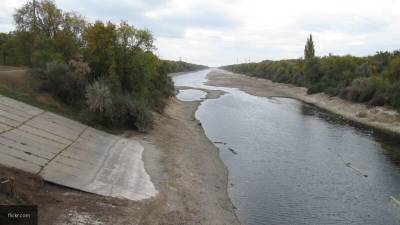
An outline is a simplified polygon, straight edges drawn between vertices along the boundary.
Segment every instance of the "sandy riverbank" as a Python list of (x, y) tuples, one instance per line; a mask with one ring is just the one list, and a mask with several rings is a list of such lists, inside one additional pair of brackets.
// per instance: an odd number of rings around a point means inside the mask
[[(217, 225), (228, 224), (239, 224), (227, 192), (228, 173), (226, 167), (220, 159), (218, 150), (205, 135), (201, 126), (194, 116), (200, 102), (182, 102), (172, 98), (165, 111), (164, 115), (157, 117), (155, 129), (148, 134), (139, 136), (146, 150), (144, 156), (146, 168), (156, 186), (163, 193), (158, 197), (162, 200), (154, 203), (151, 210), (145, 218), (145, 224), (213, 224)], [(207, 98), (214, 98), (219, 96), (221, 92), (208, 92)]]
[(209, 80), (208, 85), (229, 87), (238, 88), (252, 95), (264, 97), (288, 97), (297, 99), (339, 115), (349, 120), (387, 132), (400, 135), (400, 116), (398, 112), (392, 109), (381, 107), (374, 107), (370, 108), (365, 105), (351, 102), (336, 97), (332, 97), (322, 93), (307, 95), (307, 88), (299, 87), (287, 84), (275, 83), (269, 80), (237, 74), (221, 70), (214, 70), (206, 76)]

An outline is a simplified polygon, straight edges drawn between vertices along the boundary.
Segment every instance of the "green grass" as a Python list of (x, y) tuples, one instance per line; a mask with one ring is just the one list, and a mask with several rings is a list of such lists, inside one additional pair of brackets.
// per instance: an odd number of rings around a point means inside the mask
[(93, 127), (110, 133), (117, 134), (121, 133), (123, 130), (114, 129), (105, 127), (98, 124), (90, 123), (87, 117), (83, 112), (85, 106), (83, 102), (77, 103), (72, 105), (68, 105), (59, 100), (58, 98), (46, 92), (40, 91), (41, 81), (35, 78), (26, 70), (22, 68), (13, 67), (14, 71), (4, 69), (8, 66), (0, 66), (0, 95), (8, 97), (25, 103), (36, 107), (46, 111), (52, 112), (71, 119), (75, 120)]
[[(3, 66), (0, 66), (0, 95), (1, 95), (35, 106), (44, 110), (52, 112), (68, 117), (72, 119), (81, 121), (79, 113), (80, 112), (79, 107), (75, 106), (70, 106), (63, 103), (57, 99), (48, 94), (39, 91), (40, 81), (34, 79), (28, 71), (24, 71), (24, 68)], [(10, 70), (11, 67), (14, 71)]]
[(0, 95), (1, 95), (17, 100), (44, 110), (52, 112), (68, 117), (72, 119), (79, 120), (79, 110), (69, 106), (62, 104), (62, 108), (61, 109), (59, 105), (49, 104), (51, 103), (45, 103), (41, 101), (38, 100), (37, 97), (30, 95), (32, 94), (25, 93), (8, 88), (9, 87), (0, 86)]

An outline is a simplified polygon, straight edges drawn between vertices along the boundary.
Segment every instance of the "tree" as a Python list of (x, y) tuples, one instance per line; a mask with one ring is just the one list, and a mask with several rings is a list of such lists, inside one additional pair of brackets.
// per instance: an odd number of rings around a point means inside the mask
[(115, 25), (109, 22), (106, 26), (102, 21), (97, 21), (93, 24), (89, 25), (85, 32), (83, 36), (84, 40), (86, 43), (85, 55), (91, 69), (92, 78), (94, 79), (102, 77), (107, 77), (112, 66), (114, 62), (115, 49), (116, 41), (117, 34)]
[(307, 40), (305, 47), (304, 54), (304, 59), (307, 60), (314, 58), (315, 56), (314, 42), (313, 41), (311, 33), (310, 36)]
[(10, 35), (5, 33), (0, 33), (0, 66), (2, 63), (2, 65), (6, 64), (7, 57), (8, 51), (7, 47), (7, 43), (10, 39)]
[(388, 79), (393, 82), (398, 81), (400, 80), (400, 56), (396, 57), (394, 57), (390, 62), (387, 70), (385, 73), (385, 77), (386, 75)]
[(312, 83), (316, 83), (319, 80), (320, 76), (319, 65), (319, 61), (315, 56), (314, 42), (313, 41), (311, 33), (310, 36), (307, 40), (305, 47), (304, 54), (304, 58), (305, 62), (304, 67), (304, 72), (309, 88)]
[(60, 53), (63, 57), (63, 61), (67, 62), (77, 57), (79, 54), (81, 43), (80, 45), (79, 41), (73, 33), (68, 30), (63, 30), (58, 33), (58, 34), (54, 40), (55, 44), (55, 50)]
[(83, 44), (83, 34), (85, 30), (87, 27), (87, 23), (84, 17), (81, 15), (75, 12), (67, 12), (63, 14), (63, 22), (62, 26), (64, 32), (68, 31), (70, 33), (74, 35), (72, 36), (76, 39), (80, 46), (84, 45)]
[(126, 22), (122, 21), (119, 25), (116, 32), (117, 36), (117, 42), (115, 50), (115, 71), (119, 76), (123, 93), (124, 92), (132, 93), (134, 87), (133, 80), (138, 79), (133, 76), (141, 76), (138, 74), (134, 74), (135, 69), (133, 68), (134, 64), (135, 56), (139, 54), (144, 52), (151, 51), (154, 47), (153, 43), (154, 39), (150, 32), (143, 30), (137, 29)]
[(45, 33), (49, 38), (54, 38), (60, 29), (63, 22), (63, 18), (62, 11), (56, 7), (55, 3), (51, 0), (43, 0), (38, 2), (36, 1), (31, 1), (27, 3), (22, 7), (18, 9), (14, 15), (14, 19), (17, 27), (17, 31), (33, 32), (35, 34), (38, 32)]

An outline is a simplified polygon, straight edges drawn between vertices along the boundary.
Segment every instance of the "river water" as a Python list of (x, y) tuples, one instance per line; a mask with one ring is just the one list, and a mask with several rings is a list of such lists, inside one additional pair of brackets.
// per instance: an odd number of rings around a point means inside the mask
[(355, 127), (339, 117), (297, 100), (285, 98), (266, 98), (249, 95), (237, 89), (213, 87), (204, 85), (208, 70), (178, 76), (174, 78), (175, 85), (217, 90), (223, 90), (228, 93), (216, 99), (211, 99), (203, 101), (196, 113), (196, 117), (202, 124), (207, 136), (220, 150), (220, 155), (229, 170), (229, 194), (237, 210), (238, 217), (242, 223), (247, 225), (270, 224), (378, 224), (386, 225), (400, 224), (400, 149), (400, 143), (396, 139), (376, 134), (370, 129)]

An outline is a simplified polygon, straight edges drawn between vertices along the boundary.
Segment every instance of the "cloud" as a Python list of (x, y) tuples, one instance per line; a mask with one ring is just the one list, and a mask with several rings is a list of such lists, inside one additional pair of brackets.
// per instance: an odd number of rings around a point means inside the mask
[[(399, 48), (400, 28), (400, 15), (397, 11), (400, 7), (400, 0), (305, 0), (301, 1), (291, 0), (162, 0), (56, 0), (57, 4), (61, 9), (78, 11), (92, 21), (96, 19), (117, 22), (123, 19), (138, 27), (145, 27), (151, 30), (155, 36), (158, 49), (157, 53), (163, 58), (176, 60), (180, 57), (188, 61), (214, 66), (247, 61), (245, 60), (260, 61), (266, 59), (297, 58), (302, 57), (306, 37), (312, 32), (316, 43), (316, 52), (320, 55), (325, 55), (329, 53), (363, 55), (372, 54), (379, 50), (393, 50)], [(0, 31), (9, 31), (12, 27), (12, 20), (11, 16), (15, 8), (23, 4), (23, 0), (3, 0), (0, 4)]]
[(58, 0), (59, 4), (63, 9), (71, 10), (75, 8), (74, 6), (78, 5), (83, 9), (78, 11), (93, 21), (97, 19), (108, 20), (115, 22), (126, 20), (130, 23), (136, 26), (149, 29), (157, 36), (182, 37), (186, 28), (218, 28), (222, 29), (236, 26), (239, 22), (233, 18), (226, 16), (216, 9), (207, 7), (202, 4), (196, 4), (196, 6), (179, 1), (153, 0), (141, 1), (114, 1), (106, 0), (99, 4), (98, 1), (92, 0), (81, 1), (75, 0)]

